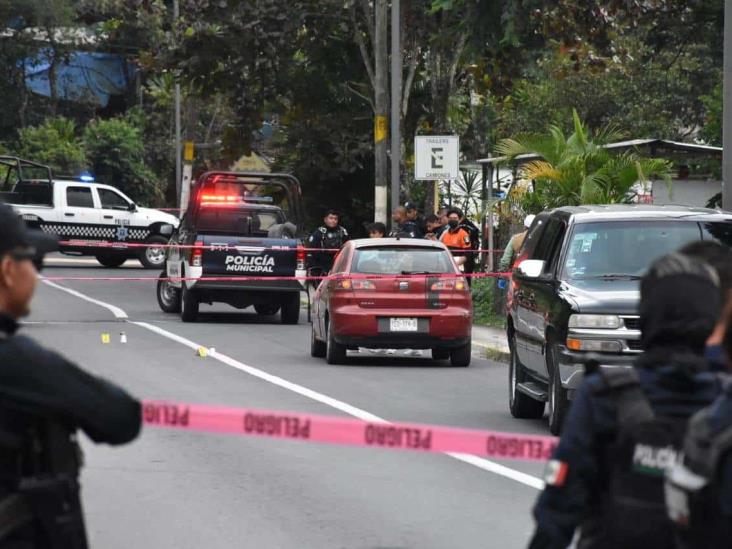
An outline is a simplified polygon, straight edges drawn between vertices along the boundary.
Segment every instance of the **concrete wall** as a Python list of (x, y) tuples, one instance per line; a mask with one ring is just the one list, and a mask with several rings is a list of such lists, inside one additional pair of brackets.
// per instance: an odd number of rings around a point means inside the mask
[(705, 207), (709, 199), (721, 191), (721, 181), (709, 180), (704, 181), (696, 180), (673, 180), (671, 184), (670, 193), (666, 184), (662, 181), (654, 181), (652, 184), (653, 204), (659, 205), (670, 204), (676, 204), (701, 207)]

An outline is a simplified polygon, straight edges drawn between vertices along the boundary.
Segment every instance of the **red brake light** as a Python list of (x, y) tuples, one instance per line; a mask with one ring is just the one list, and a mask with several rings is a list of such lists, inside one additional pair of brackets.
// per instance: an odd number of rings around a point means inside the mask
[(301, 245), (297, 246), (296, 256), (297, 266), (297, 270), (304, 270), (306, 261), (307, 252), (305, 247)]
[(342, 279), (337, 281), (336, 286), (336, 290), (375, 290), (376, 286), (371, 280), (361, 279)]
[(202, 262), (203, 246), (204, 243), (201, 241), (196, 241), (193, 248), (191, 248), (191, 256), (190, 261), (192, 266), (201, 266)]
[(467, 285), (463, 279), (441, 279), (431, 284), (430, 289), (432, 291), (466, 291)]

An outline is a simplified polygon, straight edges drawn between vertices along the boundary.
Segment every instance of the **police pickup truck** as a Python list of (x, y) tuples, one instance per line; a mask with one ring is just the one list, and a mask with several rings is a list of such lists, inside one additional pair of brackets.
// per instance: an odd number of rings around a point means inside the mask
[[(29, 226), (58, 236), (61, 241), (60, 252), (71, 255), (93, 255), (104, 267), (118, 267), (131, 258), (138, 258), (145, 268), (162, 268), (164, 261), (164, 248), (155, 245), (166, 244), (179, 222), (176, 217), (154, 209), (139, 207), (129, 198), (114, 187), (85, 180), (54, 178), (50, 169), (43, 165), (13, 157), (0, 156), (0, 166), (5, 167), (5, 175), (0, 188), (0, 200), (11, 205)], [(145, 247), (123, 247), (126, 243), (151, 244)]]
[(300, 293), (306, 289), (304, 284), (306, 251), (302, 244), (302, 212), (300, 184), (292, 175), (233, 172), (207, 172), (199, 177), (191, 193), (191, 200), (171, 243), (177, 245), (168, 249), (166, 268), (161, 274), (157, 287), (157, 298), (162, 311), (170, 313), (180, 312), (183, 322), (196, 321), (201, 303), (226, 303), (241, 310), (252, 305), (259, 315), (273, 315), (280, 311), (282, 324), (297, 324), (300, 311)]

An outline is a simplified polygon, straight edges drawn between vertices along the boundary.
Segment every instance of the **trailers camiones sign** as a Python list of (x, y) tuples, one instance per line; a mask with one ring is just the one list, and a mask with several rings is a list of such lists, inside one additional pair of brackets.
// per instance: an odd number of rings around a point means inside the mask
[(454, 135), (440, 136), (423, 135), (415, 137), (415, 180), (453, 180), (459, 178), (459, 137)]

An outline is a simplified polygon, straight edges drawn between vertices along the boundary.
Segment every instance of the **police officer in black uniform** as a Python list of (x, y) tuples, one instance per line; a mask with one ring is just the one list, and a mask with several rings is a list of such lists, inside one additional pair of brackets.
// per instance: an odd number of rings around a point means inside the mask
[(138, 435), (141, 424), (140, 403), (115, 385), (87, 373), (60, 355), (41, 346), (30, 338), (18, 334), (18, 320), (28, 314), (37, 279), (36, 265), (42, 261), (42, 253), (49, 250), (48, 237), (28, 231), (10, 207), (0, 204), (0, 548), (30, 548), (79, 549), (87, 547), (78, 480), (81, 457), (75, 434), (82, 429), (93, 441), (119, 445), (131, 441)]
[[(576, 529), (580, 530), (579, 548), (586, 549), (637, 547), (648, 549), (674, 548), (673, 529), (666, 515), (663, 491), (663, 466), (669, 466), (672, 459), (662, 460), (659, 456), (671, 456), (679, 447), (656, 449), (657, 442), (631, 445), (621, 435), (625, 433), (644, 434), (635, 428), (655, 426), (653, 435), (666, 434), (683, 438), (683, 429), (691, 416), (712, 403), (721, 390), (718, 376), (709, 371), (704, 354), (705, 342), (715, 326), (722, 305), (717, 274), (709, 265), (680, 254), (671, 254), (656, 261), (641, 282), (640, 319), (644, 354), (640, 356), (632, 370), (618, 368), (589, 374), (579, 388), (568, 415), (559, 444), (547, 467), (546, 486), (534, 509), (537, 528), (530, 545), (531, 549), (549, 549), (569, 547)], [(630, 537), (635, 543), (618, 542)], [(663, 424), (669, 427), (667, 431), (658, 431)], [(643, 505), (635, 505), (643, 497)]]
[(349, 235), (345, 228), (340, 225), (340, 216), (338, 212), (334, 210), (329, 210), (326, 214), (323, 220), (323, 224), (314, 231), (308, 239), (307, 244), (308, 248), (325, 250), (321, 252), (311, 252), (309, 256), (308, 266), (311, 268), (319, 268), (324, 274), (330, 271), (337, 252), (349, 239)]

